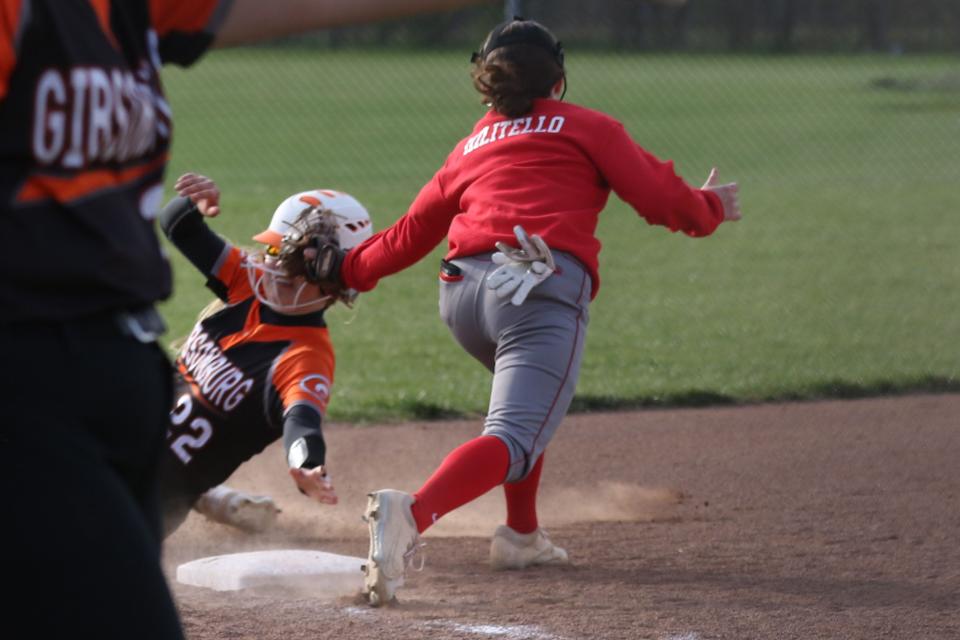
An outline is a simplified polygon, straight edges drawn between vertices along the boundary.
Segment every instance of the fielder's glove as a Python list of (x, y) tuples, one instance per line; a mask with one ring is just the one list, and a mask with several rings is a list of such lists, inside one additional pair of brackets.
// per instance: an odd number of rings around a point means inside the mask
[(339, 274), (345, 253), (339, 246), (336, 215), (331, 211), (317, 206), (304, 210), (292, 224), (283, 237), (278, 258), (280, 265), (291, 275), (296, 276), (301, 275), (309, 282), (318, 286), (324, 294), (351, 306), (357, 296), (357, 291), (345, 287)]
[(315, 238), (311, 250), (305, 251), (305, 277), (309, 282), (323, 286), (338, 287), (342, 288), (342, 281), (340, 275), (340, 270), (345, 253), (336, 244), (329, 242), (320, 243), (320, 238)]
[(337, 298), (348, 306), (351, 306), (358, 296), (358, 292), (353, 289), (346, 288), (339, 273), (346, 253), (337, 244), (329, 242), (324, 243), (315, 242), (313, 246), (304, 252), (305, 260), (305, 277), (309, 282), (319, 285), (324, 292)]
[(512, 294), (511, 303), (517, 306), (522, 304), (532, 289), (554, 273), (556, 266), (551, 251), (539, 235), (528, 236), (521, 225), (514, 226), (514, 232), (520, 245), (519, 249), (500, 242), (495, 243), (498, 251), (492, 255), (492, 261), (500, 266), (487, 277), (486, 286), (495, 291), (498, 297), (504, 298)]

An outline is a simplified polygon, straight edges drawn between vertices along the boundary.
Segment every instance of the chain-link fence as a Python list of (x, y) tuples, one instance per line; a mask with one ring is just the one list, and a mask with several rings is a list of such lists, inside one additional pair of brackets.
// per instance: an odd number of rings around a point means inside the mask
[(331, 46), (361, 45), (390, 46), (471, 46), (493, 22), (505, 16), (522, 15), (537, 19), (562, 32), (567, 42), (604, 48), (680, 51), (749, 51), (753, 52), (868, 51), (908, 52), (960, 50), (960, 4), (954, 0), (597, 0), (589, 3), (576, 0), (506, 0), (502, 9), (494, 5), (368, 26), (345, 28), (314, 36)]
[[(468, 58), (491, 26), (513, 10), (548, 24), (567, 46), (569, 100), (618, 116), (643, 145), (699, 176), (710, 163), (719, 163), (745, 181), (812, 174), (819, 179), (853, 179), (877, 163), (887, 180), (909, 179), (902, 167), (922, 168), (928, 178), (957, 178), (957, 106), (960, 94), (960, 3), (950, 0), (756, 1), (752, 0), (570, 1), (517, 0), (404, 20), (316, 33), (280, 42), (212, 54), (195, 71), (166, 73), (172, 102), (179, 115), (173, 168), (215, 169), (243, 190), (276, 178), (278, 189), (292, 189), (321, 180), (377, 194), (391, 190), (408, 196), (432, 172), (481, 111), (468, 77)], [(804, 54), (778, 55), (770, 50), (804, 50)]]
[[(649, 151), (676, 162), (676, 170), (692, 184), (700, 184), (712, 166), (740, 183), (745, 219), (716, 242), (685, 243), (645, 229), (625, 204), (612, 197), (598, 229), (606, 293), (596, 300), (582, 394), (631, 398), (686, 392), (689, 384), (734, 396), (767, 397), (839, 381), (851, 388), (915, 380), (947, 380), (956, 370), (956, 352), (943, 347), (956, 339), (960, 242), (960, 66), (956, 1), (869, 2), (692, 0), (681, 2), (527, 0), (514, 9), (551, 27), (565, 44), (569, 101), (612, 114)], [(396, 220), (451, 150), (485, 111), (469, 79), (469, 57), (489, 29), (504, 18), (505, 6), (485, 5), (474, 9), (314, 34), (265, 45), (211, 52), (195, 70), (165, 69), (164, 83), (176, 116), (171, 176), (191, 169), (214, 177), (222, 187), (225, 214), (212, 222), (218, 231), (240, 243), (260, 230), (281, 199), (307, 188), (334, 188), (352, 193), (368, 207), (379, 230)], [(339, 412), (408, 403), (482, 409), (487, 382), (482, 371), (461, 357), (436, 319), (435, 258), (383, 282), (337, 340), (344, 373), (338, 376)], [(192, 269), (180, 262), (176, 296), (167, 309), (175, 334), (184, 334), (207, 298)], [(406, 373), (406, 366), (445, 371), (442, 384)]]

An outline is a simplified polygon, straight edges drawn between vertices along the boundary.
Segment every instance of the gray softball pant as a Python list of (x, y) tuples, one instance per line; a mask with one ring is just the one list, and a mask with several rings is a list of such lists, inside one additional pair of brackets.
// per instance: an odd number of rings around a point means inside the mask
[(554, 251), (558, 271), (532, 290), (521, 306), (514, 306), (508, 297), (501, 299), (485, 285), (485, 278), (498, 266), (491, 261), (492, 252), (449, 261), (454, 266), (441, 271), (439, 303), (441, 317), (461, 346), (494, 374), (483, 434), (498, 437), (510, 451), (510, 467), (504, 482), (516, 482), (526, 477), (546, 447), (569, 408), (578, 379), (589, 317), (588, 310), (591, 294), (591, 279), (581, 264), (567, 253)]

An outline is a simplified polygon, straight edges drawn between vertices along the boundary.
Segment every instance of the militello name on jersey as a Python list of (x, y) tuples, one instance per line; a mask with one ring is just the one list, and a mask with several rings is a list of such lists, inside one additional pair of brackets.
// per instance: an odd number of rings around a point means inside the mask
[(535, 118), (530, 116), (499, 122), (483, 127), (480, 131), (469, 138), (464, 146), (463, 155), (467, 155), (473, 151), (492, 142), (515, 136), (542, 133), (555, 134), (562, 130), (565, 120), (564, 116), (554, 116), (550, 117), (541, 115)]
[(198, 324), (187, 339), (179, 360), (186, 368), (188, 373), (198, 387), (205, 400), (225, 412), (229, 412), (239, 404), (253, 386), (254, 381), (228, 359), (216, 343)]

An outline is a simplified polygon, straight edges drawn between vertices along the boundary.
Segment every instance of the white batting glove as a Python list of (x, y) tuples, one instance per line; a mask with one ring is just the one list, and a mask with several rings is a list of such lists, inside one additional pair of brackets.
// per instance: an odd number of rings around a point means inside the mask
[(512, 295), (511, 303), (517, 306), (522, 304), (532, 289), (554, 273), (556, 266), (550, 249), (539, 235), (528, 236), (521, 226), (517, 225), (513, 228), (521, 248), (512, 247), (501, 242), (495, 243), (498, 251), (492, 255), (492, 260), (500, 266), (487, 277), (486, 286), (495, 291), (498, 297), (503, 298)]

